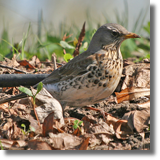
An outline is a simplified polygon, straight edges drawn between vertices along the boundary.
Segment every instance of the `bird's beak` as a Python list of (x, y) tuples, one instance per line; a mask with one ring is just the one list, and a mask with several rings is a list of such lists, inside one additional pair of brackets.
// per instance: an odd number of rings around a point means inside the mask
[(126, 39), (131, 38), (142, 38), (140, 36), (134, 33), (130, 32), (129, 33), (124, 35), (125, 40)]

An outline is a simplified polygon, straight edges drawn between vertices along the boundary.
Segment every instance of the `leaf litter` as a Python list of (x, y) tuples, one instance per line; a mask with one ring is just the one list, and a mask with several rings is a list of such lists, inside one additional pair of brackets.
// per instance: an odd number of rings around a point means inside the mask
[[(32, 105), (32, 101), (30, 97), (16, 101), (14, 101), (0, 105), (0, 135), (1, 149), (12, 150), (88, 150), (137, 150), (150, 149), (150, 96), (150, 62), (145, 60), (139, 63), (135, 63), (131, 60), (125, 60), (122, 78), (115, 92), (105, 101), (90, 106), (106, 111), (108, 114), (105, 119), (102, 115), (95, 111), (91, 111), (84, 108), (66, 108), (63, 114), (60, 104), (45, 90), (44, 90), (36, 96), (36, 110), (42, 126), (39, 126), (34, 114)], [(1, 62), (4, 66), (9, 64), (10, 69), (6, 67), (0, 68), (0, 74), (10, 73), (9, 74), (17, 73), (17, 70), (21, 70), (27, 73), (34, 73), (35, 68), (38, 69), (37, 73), (49, 73), (53, 71), (53, 66), (52, 62), (40, 62), (37, 57), (33, 57), (31, 61), (26, 63), (23, 67), (18, 61), (17, 63), (15, 57), (11, 60), (6, 59), (4, 62)], [(6, 97), (11, 94), (16, 94), (19, 92), (14, 90), (8, 93), (8, 89), (2, 88), (0, 95), (2, 97)], [(84, 29), (84, 25), (83, 27), (81, 37), (78, 41), (77, 46), (78, 47), (83, 39)], [(73, 127), (76, 121), (78, 125), (76, 129)], [(57, 63), (57, 68), (62, 65)], [(32, 93), (37, 91), (33, 89)], [(66, 34), (63, 39), (67, 38)], [(78, 123), (82, 121), (84, 123)]]

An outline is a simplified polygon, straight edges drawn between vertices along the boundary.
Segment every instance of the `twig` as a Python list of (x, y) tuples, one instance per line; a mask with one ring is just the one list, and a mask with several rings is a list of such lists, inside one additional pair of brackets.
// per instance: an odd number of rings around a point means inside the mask
[(34, 113), (35, 115), (39, 126), (41, 126), (40, 123), (37, 113), (35, 109), (35, 104), (33, 96), (32, 99), (34, 101), (29, 101), (31, 106), (33, 106)]
[(16, 68), (7, 66), (0, 64), (0, 67), (5, 68), (12, 69), (10, 70), (15, 70), (15, 71), (27, 74), (27, 72), (20, 70)]
[(68, 38), (72, 36), (74, 34), (71, 34), (67, 36), (66, 37), (66, 33), (65, 33), (62, 39), (62, 41), (64, 41)]
[(35, 103), (33, 103), (33, 108), (37, 121), (38, 121), (38, 125), (41, 126), (40, 123), (37, 113), (35, 109)]
[(58, 69), (57, 68), (56, 61), (56, 57), (54, 52), (52, 55), (52, 61), (54, 66), (54, 70)]

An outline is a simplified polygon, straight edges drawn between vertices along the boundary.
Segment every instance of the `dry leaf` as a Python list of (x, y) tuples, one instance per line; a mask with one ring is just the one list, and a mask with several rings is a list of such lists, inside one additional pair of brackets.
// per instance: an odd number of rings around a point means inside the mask
[(33, 56), (31, 61), (29, 61), (29, 64), (33, 65), (32, 66), (40, 68), (42, 65), (38, 57), (37, 56)]
[[(36, 105), (39, 107), (36, 107), (36, 111), (39, 119), (41, 123), (43, 123), (45, 118), (50, 114), (48, 113), (54, 112), (54, 118), (56, 119), (60, 119), (60, 123), (63, 124), (64, 124), (63, 114), (62, 107), (58, 101), (53, 97), (52, 96), (44, 87), (36, 96)], [(37, 91), (38, 90), (32, 89), (33, 94), (35, 94)]]
[(82, 138), (69, 134), (65, 133), (54, 134), (50, 132), (49, 135), (51, 139), (52, 137), (52, 146), (53, 148), (62, 150), (71, 149), (81, 144), (82, 142)]
[(12, 147), (23, 147), (27, 145), (27, 142), (23, 140), (15, 140), (13, 144), (12, 143)]
[(92, 123), (92, 124), (96, 124), (97, 123), (95, 119), (92, 115), (87, 115), (83, 117), (82, 120), (82, 121), (86, 121)]
[(78, 136), (82, 135), (81, 130), (78, 128), (74, 130), (73, 135)]
[(14, 54), (12, 59), (13, 67), (18, 67), (19, 65), (19, 64), (16, 59), (16, 56), (18, 55)]
[(127, 88), (136, 87), (140, 87), (149, 88), (150, 86), (150, 63), (139, 63), (137, 64), (130, 64), (124, 67), (123, 71), (123, 75), (125, 75), (125, 79), (123, 80), (123, 84), (120, 85), (122, 85), (121, 89), (123, 90)]
[(75, 50), (73, 54), (74, 57), (78, 55), (79, 55), (79, 50), (82, 44), (83, 38), (84, 40), (85, 32), (85, 21), (81, 30), (81, 32), (79, 36), (77, 45), (76, 46)]
[(78, 120), (78, 124), (81, 120), (78, 119), (73, 117), (66, 117), (65, 119), (64, 117), (65, 124), (62, 128), (67, 132), (72, 133), (74, 135), (78, 136), (83, 135), (84, 131), (84, 129), (82, 128), (84, 125), (84, 123), (81, 123), (81, 127), (80, 125), (81, 128), (79, 130), (79, 126), (77, 129), (74, 129), (74, 126), (73, 128), (75, 120)]
[(139, 109), (143, 109), (147, 108), (145, 109), (150, 108), (150, 100), (148, 100), (148, 101), (143, 103), (139, 103), (137, 104), (139, 108)]
[(3, 61), (3, 64), (9, 67), (18, 67), (19, 65), (19, 63), (17, 63), (16, 58), (16, 54), (14, 54), (12, 60), (9, 59), (5, 57), (5, 59), (4, 57), (5, 61)]
[(127, 138), (129, 134), (133, 134), (132, 130), (130, 129), (128, 125), (127, 120), (121, 120), (116, 118), (109, 115), (108, 115), (106, 119), (106, 123), (110, 126), (113, 126), (113, 128), (117, 138), (120, 139), (125, 139)]
[[(0, 139), (1, 144), (4, 149), (9, 149), (13, 146), (11, 145), (15, 142), (12, 140), (4, 139)], [(0, 145), (0, 147), (1, 147), (1, 146)]]
[(79, 148), (79, 150), (87, 150), (88, 144), (89, 144), (89, 140), (90, 138), (89, 137), (84, 140), (83, 141)]
[(114, 128), (116, 135), (117, 138), (119, 139), (123, 139), (123, 140), (127, 138), (130, 134), (134, 134), (133, 133), (129, 126), (128, 125), (128, 121), (126, 120), (127, 121), (123, 120), (120, 120), (116, 122)]
[(82, 118), (82, 119), (84, 126), (84, 130), (86, 133), (90, 133), (93, 128), (93, 124), (96, 124), (97, 123), (95, 119), (92, 115), (87, 115)]
[(26, 67), (28, 69), (35, 69), (35, 67), (30, 64), (27, 60), (22, 60), (17, 62), (22, 66)]
[(42, 134), (43, 136), (47, 136), (49, 132), (55, 133), (55, 134), (59, 132), (60, 130), (61, 134), (63, 132), (65, 132), (60, 129), (62, 126), (62, 125), (59, 121), (58, 119), (54, 119), (54, 114), (55, 116), (54, 112), (50, 113), (45, 119), (43, 125), (43, 129)]
[(117, 102), (120, 103), (124, 101), (128, 101), (132, 100), (136, 98), (142, 97), (150, 95), (150, 89), (148, 88), (142, 88), (130, 87), (132, 88), (127, 88), (121, 91), (120, 93), (116, 92), (115, 93), (117, 98)]
[(4, 149), (12, 149), (12, 147), (18, 147), (17, 149), (17, 151), (19, 147), (23, 147), (27, 145), (27, 143), (23, 140), (12, 140), (4, 139), (0, 139), (1, 144)]
[(32, 140), (28, 141), (28, 147), (32, 150), (52, 150), (52, 148), (45, 142), (37, 140)]
[(128, 122), (128, 124), (132, 131), (133, 131), (135, 128), (137, 132), (141, 132), (146, 128), (147, 128), (149, 123), (150, 117), (150, 110), (148, 109), (144, 110), (140, 110), (142, 111), (137, 110), (126, 113), (125, 114), (122, 118), (123, 119), (127, 120)]
[[(27, 115), (26, 118), (30, 123), (30, 127), (34, 128), (35, 132), (34, 130), (34, 133), (39, 134), (41, 134), (42, 133), (41, 126), (38, 125), (38, 121), (34, 119), (31, 115)], [(31, 135), (30, 134), (30, 136), (31, 136)]]
[[(73, 117), (65, 117), (64, 120), (65, 124), (73, 125), (75, 120), (82, 121), (78, 119)], [(83, 122), (81, 125), (83, 126)]]
[(7, 101), (6, 103), (2, 104), (0, 104), (0, 110), (2, 110), (7, 113), (17, 115), (17, 113), (12, 109), (13, 108), (9, 109), (9, 105)]
[(10, 118), (9, 117), (3, 126), (1, 130), (4, 131), (0, 134), (2, 135), (0, 136), (7, 137), (7, 139), (15, 139), (19, 138), (19, 137), (21, 133), (21, 128), (17, 127), (17, 123), (15, 122)]

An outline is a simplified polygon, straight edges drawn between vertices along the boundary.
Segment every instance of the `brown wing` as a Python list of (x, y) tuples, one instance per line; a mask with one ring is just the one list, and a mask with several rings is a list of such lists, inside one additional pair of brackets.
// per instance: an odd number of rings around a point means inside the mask
[(87, 57), (87, 55), (84, 55), (85, 53), (82, 54), (76, 57), (65, 65), (52, 72), (49, 76), (42, 81), (45, 84), (54, 83), (64, 80), (66, 80), (72, 77), (76, 77), (75, 76), (84, 74), (84, 73), (88, 71), (86, 69), (88, 65), (96, 63), (95, 56), (93, 55), (91, 55)]

